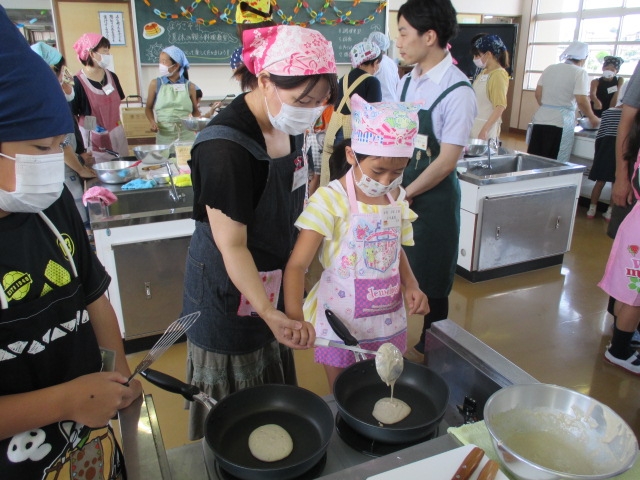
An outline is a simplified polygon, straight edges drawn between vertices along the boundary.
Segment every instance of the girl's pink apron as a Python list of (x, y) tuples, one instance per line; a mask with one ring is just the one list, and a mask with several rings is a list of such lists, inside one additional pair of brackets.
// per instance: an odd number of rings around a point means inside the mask
[[(404, 352), (406, 348), (406, 329), (407, 323), (403, 300), (399, 269), (399, 262), (401, 250), (401, 206), (388, 194), (390, 205), (381, 207), (379, 213), (360, 214), (356, 197), (352, 170), (346, 175), (347, 191), (350, 207), (350, 227), (341, 244), (339, 253), (322, 273), (317, 293), (316, 332), (317, 337), (340, 341), (326, 319), (325, 309), (330, 309), (344, 322), (363, 348), (375, 350), (383, 343), (391, 342)], [(316, 362), (345, 368), (356, 360), (352, 352), (330, 347), (316, 347), (315, 352)]]
[(93, 86), (82, 69), (77, 75), (82, 83), (90, 105), (92, 116), (96, 117), (96, 124), (108, 131), (104, 132), (88, 131), (84, 128), (85, 116), (80, 116), (79, 125), (85, 145), (91, 145), (92, 154), (96, 162), (109, 161), (114, 160), (114, 156), (104, 152), (104, 148), (118, 152), (120, 156), (129, 156), (129, 150), (125, 132), (120, 119), (120, 97), (111, 73), (105, 69), (107, 83), (104, 87), (111, 93), (106, 94), (104, 90)]
[[(612, 247), (603, 278), (598, 285), (607, 293), (615, 299), (632, 306), (640, 306), (640, 202), (636, 202), (633, 208), (620, 225)], [(640, 161), (640, 153), (635, 163), (632, 185), (636, 183)], [(634, 185), (633, 190), (637, 200), (640, 197)]]

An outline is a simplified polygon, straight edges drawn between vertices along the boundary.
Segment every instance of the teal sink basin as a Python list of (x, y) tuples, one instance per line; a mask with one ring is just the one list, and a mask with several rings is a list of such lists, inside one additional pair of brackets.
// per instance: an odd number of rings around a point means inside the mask
[(483, 157), (462, 160), (457, 163), (457, 167), (460, 180), (480, 185), (496, 183), (519, 181), (536, 178), (570, 174), (583, 172), (586, 167), (577, 164), (560, 162), (556, 160), (529, 154), (516, 152), (512, 154), (493, 156), (491, 158)]

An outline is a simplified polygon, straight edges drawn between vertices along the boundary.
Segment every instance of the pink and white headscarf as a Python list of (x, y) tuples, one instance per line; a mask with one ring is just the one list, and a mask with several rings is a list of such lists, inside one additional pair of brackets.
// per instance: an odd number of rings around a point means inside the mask
[(298, 76), (322, 74), (337, 74), (334, 54), (331, 42), (327, 41), (322, 34), (314, 30), (297, 26), (282, 25), (247, 30), (243, 31), (243, 61), (250, 72), (256, 75), (263, 71), (276, 75), (287, 76)]
[(89, 56), (90, 51), (96, 47), (103, 37), (102, 35), (94, 33), (85, 33), (74, 43), (73, 47), (77, 54), (78, 59), (82, 62), (86, 61)]
[(365, 155), (392, 157), (412, 157), (414, 149), (414, 140), (418, 131), (419, 121), (418, 112), (423, 106), (422, 102), (407, 103), (391, 102), (368, 103), (355, 93), (351, 98), (352, 127), (351, 146), (355, 152)]

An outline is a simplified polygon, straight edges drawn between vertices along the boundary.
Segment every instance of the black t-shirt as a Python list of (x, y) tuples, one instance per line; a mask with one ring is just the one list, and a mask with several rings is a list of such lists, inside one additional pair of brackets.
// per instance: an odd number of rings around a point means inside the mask
[[(52, 231), (37, 214), (27, 213), (13, 213), (0, 219), (0, 276), (1, 284), (9, 301), (9, 307), (32, 301), (46, 294), (49, 290), (66, 284), (73, 275), (70, 264)], [(87, 305), (98, 299), (106, 290), (110, 282), (110, 277), (91, 249), (87, 238), (86, 232), (72, 196), (65, 186), (60, 198), (44, 212), (59, 231), (72, 253)]]
[[(382, 101), (381, 85), (379, 80), (372, 75), (361, 82), (354, 90), (351, 95), (357, 94), (369, 103), (380, 102)], [(359, 68), (355, 68), (348, 73), (348, 84), (351, 85), (361, 76), (366, 74), (366, 72)], [(339, 82), (338, 99), (333, 106), (337, 109), (344, 95), (343, 84), (343, 78), (341, 78)], [(351, 114), (345, 102), (345, 105), (340, 113), (347, 115)]]
[[(192, 151), (191, 173), (195, 199), (192, 218), (198, 221), (208, 222), (206, 210), (206, 206), (219, 210), (232, 219), (246, 225), (250, 223), (265, 187), (269, 171), (268, 162), (255, 159), (249, 151), (231, 140), (215, 139), (198, 144)], [(257, 121), (247, 104), (243, 93), (211, 120), (210, 124), (229, 126), (245, 134), (256, 141), (266, 150), (266, 143)], [(295, 150), (295, 137), (290, 136), (291, 150)]]
[[(92, 115), (90, 104), (81, 80), (76, 76), (74, 76), (74, 83), (75, 97), (69, 104), (71, 107), (73, 114), (77, 116)], [(117, 75), (110, 71), (116, 89), (121, 100), (124, 100), (125, 96)], [(98, 82), (88, 79), (93, 86), (98, 89), (102, 89), (103, 85), (101, 82)], [(106, 83), (106, 78), (102, 80)]]

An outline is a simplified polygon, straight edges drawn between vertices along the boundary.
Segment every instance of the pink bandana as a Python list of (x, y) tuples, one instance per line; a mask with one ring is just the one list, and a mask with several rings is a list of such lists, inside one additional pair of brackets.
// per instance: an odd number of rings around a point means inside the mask
[(249, 71), (255, 75), (265, 71), (275, 75), (288, 76), (297, 76), (323, 74), (328, 73), (333, 74), (337, 73), (334, 55), (331, 42), (327, 41), (322, 34), (314, 30), (297, 26), (280, 25), (243, 31), (243, 60)]
[(103, 37), (102, 35), (93, 33), (85, 33), (76, 41), (73, 47), (77, 54), (78, 59), (82, 62), (82, 61), (86, 61), (89, 56), (89, 52), (96, 47)]
[(377, 103), (368, 103), (355, 93), (351, 98), (352, 128), (351, 146), (355, 152), (366, 155), (390, 157), (412, 157), (414, 148), (414, 139), (418, 131), (418, 111), (423, 107), (423, 102), (411, 103), (381, 102)]

